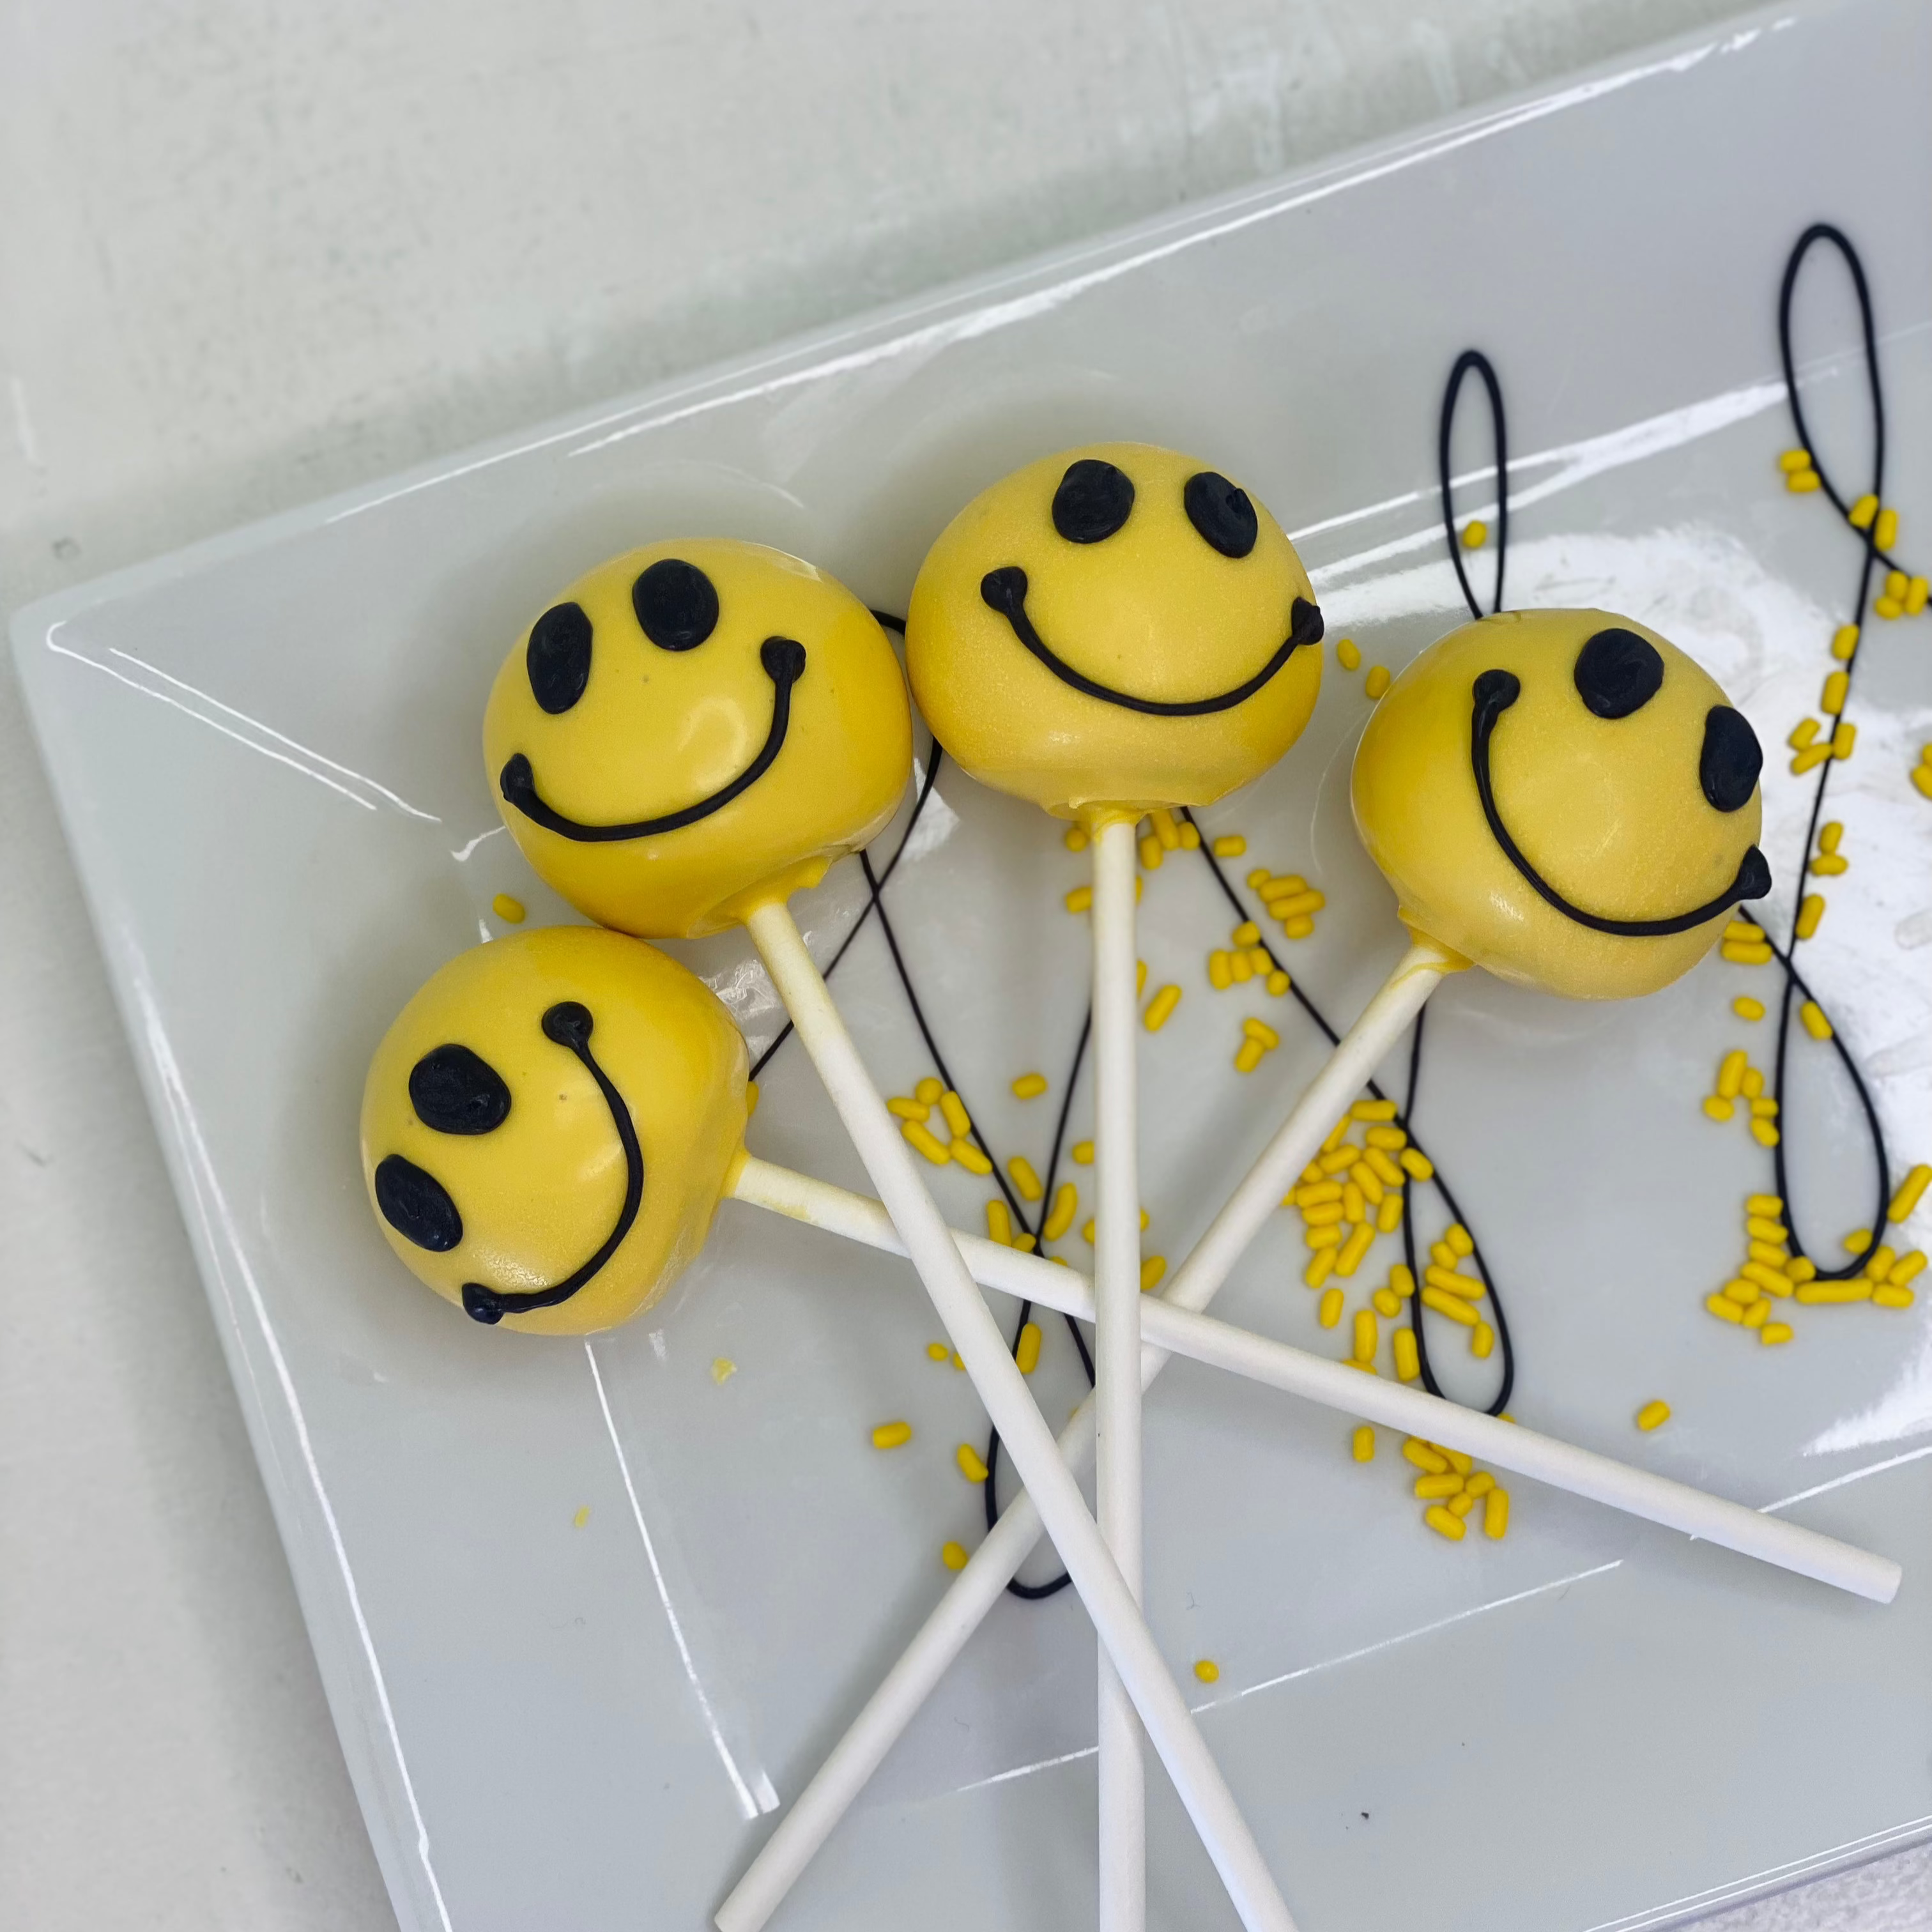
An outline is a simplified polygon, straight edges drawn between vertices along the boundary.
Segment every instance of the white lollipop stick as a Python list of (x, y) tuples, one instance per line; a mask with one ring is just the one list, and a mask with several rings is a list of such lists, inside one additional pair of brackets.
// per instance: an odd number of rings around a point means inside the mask
[[(1136, 1034), (1138, 995), (1136, 934), (1136, 825), (1118, 817), (1102, 822), (1093, 832), (1092, 990), (1095, 1060), (1095, 1378), (1096, 1515), (1101, 1532), (1137, 1603), (1142, 1592), (1140, 1241)], [(1132, 1705), (1103, 1647), (1098, 1657), (1099, 1932), (1141, 1932), (1145, 1919), (1144, 1769)]]
[[(1898, 1564), (1786, 1522), (1402, 1384), (1383, 1379), (1149, 1296), (1143, 1315), (1149, 1350), (1184, 1356), (1344, 1413), (1396, 1429), (1562, 1490), (1882, 1604), (1894, 1597), (1903, 1574)], [(747, 1156), (731, 1196), (883, 1251), (903, 1255), (905, 1249), (882, 1208), (866, 1198)], [(956, 1231), (954, 1237), (976, 1280), (986, 1286), (1079, 1318), (1091, 1318), (1096, 1299), (1091, 1283), (1070, 1268)]]
[(1248, 1932), (1293, 1932), (1294, 1922), (1097, 1527), (952, 1239), (862, 1062), (784, 902), (772, 901), (751, 912), (745, 922), (796, 1029), (971, 1379), (1016, 1466)]

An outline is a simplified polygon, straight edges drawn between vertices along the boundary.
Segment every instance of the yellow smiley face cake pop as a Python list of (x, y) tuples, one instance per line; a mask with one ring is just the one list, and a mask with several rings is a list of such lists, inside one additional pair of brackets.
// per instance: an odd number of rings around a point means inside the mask
[(440, 968), (404, 1009), (376, 1050), (367, 1078), (361, 1118), (362, 1159), (370, 1197), (388, 1244), (419, 1280), (479, 1322), (543, 1335), (588, 1334), (623, 1322), (657, 1299), (701, 1247), (747, 1120), (745, 1045), (728, 1012), (700, 980), (642, 941), (590, 928), (555, 928), (523, 933), (478, 946)]
[(1770, 871), (1760, 850), (1761, 749), (1750, 725), (1702, 668), (1654, 631), (1600, 610), (1526, 610), (1486, 617), (1456, 630), (1424, 652), (1394, 684), (1370, 718), (1354, 760), (1352, 785), (1355, 821), (1368, 850), (1395, 887), (1405, 922), (1502, 978), (1576, 998), (1618, 998), (1654, 992), (1687, 972), (1719, 939), (1730, 908), (1768, 891)]
[(484, 757), (505, 822), (536, 871), (571, 904), (603, 924), (651, 936), (698, 936), (734, 924), (753, 888), (786, 892), (816, 884), (831, 862), (876, 836), (898, 805), (911, 767), (910, 718), (904, 678), (892, 646), (872, 614), (842, 586), (806, 562), (764, 546), (727, 538), (658, 544), (614, 559), (589, 573), (539, 616), (509, 654), (492, 688), (484, 726)]
[(1293, 742), (1308, 720), (1318, 690), (1322, 622), (1307, 574), (1288, 539), (1263, 507), (1224, 476), (1185, 455), (1148, 445), (1112, 442), (1035, 461), (984, 491), (955, 518), (925, 559), (910, 600), (907, 657), (916, 699), (944, 748), (981, 782), (1067, 817), (1096, 806), (1203, 806), (1260, 774)]

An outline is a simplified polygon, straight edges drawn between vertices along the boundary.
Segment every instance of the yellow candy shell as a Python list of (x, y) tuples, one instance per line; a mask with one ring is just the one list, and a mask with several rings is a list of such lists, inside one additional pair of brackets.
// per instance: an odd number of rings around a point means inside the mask
[[(486, 710), (483, 748), (492, 794), (512, 834), (538, 874), (580, 913), (620, 931), (652, 936), (698, 936), (734, 924), (752, 904), (816, 883), (832, 862), (876, 837), (897, 807), (910, 771), (910, 716), (904, 676), (891, 644), (867, 608), (832, 578), (785, 553), (738, 540), (709, 538), (656, 544), (608, 561), (572, 586), (518, 640), (497, 676)], [(665, 649), (646, 635), (634, 604), (633, 589), (650, 566), (676, 560), (700, 571), (716, 596), (716, 626), (696, 644)], [(589, 620), (588, 676), (574, 700), (554, 711), (541, 704), (532, 685), (532, 634), (571, 604)], [(506, 796), (514, 760), (521, 758), (538, 805), (583, 827), (623, 827), (682, 814), (730, 790), (768, 754), (770, 763), (736, 795), (692, 823), (606, 841), (565, 836)], [(803, 650), (803, 670), (794, 682), (769, 668), (788, 644)], [(772, 755), (782, 690), (788, 705), (782, 740)]]
[[(1404, 922), (1503, 979), (1575, 998), (1624, 998), (1653, 992), (1682, 976), (1716, 944), (1733, 908), (1670, 936), (1634, 937), (1593, 931), (1547, 903), (1498, 844), (1482, 808), (1472, 761), (1474, 680), (1491, 669), (1514, 674), (1521, 693), (1498, 716), (1490, 747), (1493, 796), (1506, 830), (1540, 877), (1573, 904), (1602, 917), (1627, 921), (1668, 920), (1707, 904), (1729, 887), (1761, 830), (1761, 795), (1755, 786), (1736, 808), (1720, 812), (1707, 799), (1700, 776), (1709, 714), (1730, 704), (1723, 690), (1694, 661), (1646, 627), (1600, 610), (1532, 610), (1489, 617), (1455, 631), (1424, 652), (1397, 680), (1372, 715), (1353, 764), (1352, 794), (1356, 824), (1367, 850), (1394, 887)], [(1642, 706), (1622, 718), (1595, 716), (1580, 694), (1576, 670), (1586, 642), (1610, 628), (1636, 634), (1661, 656), (1662, 683)]]
[[(610, 1103), (580, 1058), (544, 1032), (542, 1016), (562, 1003), (578, 1003), (592, 1018), (586, 1047), (627, 1108), (641, 1155), (642, 1194), (633, 1223), (603, 1266), (567, 1301), (502, 1318), (502, 1326), (532, 1334), (586, 1334), (625, 1322), (658, 1298), (700, 1249), (741, 1143), (746, 1116), (745, 1042), (723, 1006), (696, 976), (644, 942), (592, 928), (564, 927), (525, 932), (478, 946), (441, 968), (405, 1006), (375, 1052), (366, 1080), (360, 1124), (363, 1170), (372, 1208), (388, 1244), (411, 1272), (443, 1298), (462, 1306), (465, 1283), (520, 1293), (559, 1286), (591, 1259), (619, 1226), (630, 1168)], [(435, 1048), (466, 1047), (500, 1077), (510, 1097), (502, 1120), (484, 1132), (440, 1132), (422, 1120), (411, 1099), (411, 1070)], [(399, 1233), (378, 1200), (377, 1168), (392, 1156), (408, 1162), (440, 1186), (460, 1219), (460, 1240), (436, 1252)]]
[[(1077, 674), (1120, 694), (1159, 703), (1190, 703), (1234, 691), (1264, 668), (1288, 639), (1297, 598), (1313, 605), (1312, 589), (1294, 548), (1262, 506), (1252, 503), (1257, 528), (1252, 549), (1238, 558), (1221, 554), (1202, 537), (1183, 507), (1186, 483), (1208, 466), (1155, 446), (1121, 442), (1064, 452), (1028, 464), (983, 492), (955, 518), (926, 556), (912, 592), (908, 628), (908, 664), (916, 700), (940, 742), (963, 768), (986, 784), (1070, 818), (1088, 808), (1205, 806), (1265, 770), (1294, 742), (1313, 710), (1321, 676), (1319, 644), (1300, 646), (1256, 694), (1230, 708), (1193, 716), (1153, 716), (1074, 688), (1029, 650), (982, 592), (987, 572), (1016, 567), (1025, 572), (1025, 612), (1040, 639)], [(1114, 533), (1094, 542), (1070, 542), (1054, 528), (1052, 505), (1069, 466), (1085, 460), (1124, 470), (1135, 488), (1131, 512)]]

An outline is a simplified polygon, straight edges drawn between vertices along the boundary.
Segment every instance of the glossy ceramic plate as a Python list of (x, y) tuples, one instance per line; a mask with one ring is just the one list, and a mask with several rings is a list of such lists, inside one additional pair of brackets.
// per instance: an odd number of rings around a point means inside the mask
[[(1652, 622), (1698, 654), (1776, 748), (1805, 710), (1852, 592), (1858, 552), (1822, 500), (1779, 487), (1775, 458), (1792, 440), (1777, 375), (1778, 278), (1808, 220), (1828, 217), (1864, 245), (1894, 426), (1888, 494), (1905, 515), (1904, 550), (1932, 527), (1932, 15), (1880, 4), (1790, 8), (1394, 145), (322, 504), (62, 597), (20, 615), (21, 670), (395, 1907), (410, 1932), (702, 1922), (945, 1582), (940, 1545), (979, 1521), (951, 1456), (982, 1424), (964, 1379), (926, 1355), (938, 1332), (901, 1266), (731, 1206), (673, 1296), (631, 1329), (583, 1343), (536, 1342), (472, 1327), (394, 1264), (362, 1192), (354, 1134), (366, 1058), (391, 1016), (436, 964), (482, 935), (496, 893), (562, 917), (500, 830), (477, 749), (488, 682), (517, 632), (558, 586), (625, 545), (693, 530), (751, 536), (812, 557), (873, 603), (902, 607), (924, 546), (985, 482), (1035, 453), (1100, 436), (1178, 445), (1248, 482), (1298, 536), (1332, 638), (1352, 635), (1366, 664), (1399, 668), (1460, 618), (1437, 520), (1433, 446), (1441, 385), (1456, 351), (1476, 344), (1502, 372), (1519, 455), (1510, 601), (1603, 604)], [(1932, 1832), (1932, 1334), (1925, 1308), (1805, 1310), (1798, 1342), (1758, 1348), (1702, 1311), (1738, 1257), (1740, 1204), (1768, 1162), (1699, 1110), (1718, 1058), (1734, 1043), (1766, 1051), (1729, 1012), (1770, 979), (1714, 961), (1648, 1001), (1580, 1006), (1520, 993), (1474, 974), (1438, 996), (1418, 1120), (1477, 1226), (1506, 1295), (1520, 1354), (1515, 1413), (1573, 1439), (1762, 1504), (1902, 1560), (1907, 1582), (1882, 1610), (1522, 1484), (1507, 1540), (1449, 1544), (1426, 1531), (1386, 1437), (1368, 1467), (1347, 1455), (1343, 1419), (1178, 1364), (1148, 1408), (1149, 1614), (1183, 1670), (1210, 1657), (1219, 1682), (1198, 1690), (1208, 1734), (1306, 1928), (1654, 1924)], [(787, 1927), (1022, 1928), (1082, 1923), (1094, 1892), (1091, 1634), (1071, 1598), (1009, 1601), (799, 1888)], [(1022, 1103), (1008, 1082), (1039, 1068), (1058, 1093), (1084, 1007), (1084, 927), (1060, 909), (1082, 866), (1044, 819), (946, 770), (888, 896), (943, 1047), (1000, 1152), (1044, 1162), (1054, 1100)], [(1906, 782), (1932, 733), (1928, 620), (1872, 626), (1855, 714), (1862, 732), (1833, 793), (1851, 868), (1809, 969), (1870, 1071), (1896, 1153), (1922, 1158), (1932, 1138), (1932, 810)], [(1210, 992), (1204, 970), (1231, 918), (1203, 864), (1184, 852), (1148, 878), (1142, 950), (1180, 1012), (1143, 1050), (1150, 1248), (1177, 1258), (1317, 1060), (1322, 1042), (1287, 1003)], [(1390, 896), (1358, 848), (1346, 775), (1369, 705), (1331, 652), (1312, 727), (1275, 772), (1204, 817), (1262, 865), (1306, 874), (1329, 905), (1311, 938), (1286, 947), (1299, 982), (1346, 1018), (1398, 947)], [(1833, 1238), (1867, 1210), (1851, 1101), (1805, 1060), (1787, 1123), (1808, 1226)], [(1821, 264), (1801, 304), (1800, 351), (1820, 440), (1848, 477), (1869, 434), (1843, 280)], [(850, 1184), (860, 1175), (795, 1044), (772, 1063), (752, 1144), (758, 1153)], [(835, 982), (868, 1060), (894, 1091), (930, 1070), (875, 927)], [(1284, 1215), (1220, 1308), (1273, 1334), (1336, 1353)], [(1162, 1927), (1230, 1924), (1229, 1908), (1165, 1786), (1156, 1780), (1153, 1916)], [(755, 1045), (776, 1025), (770, 988), (740, 937), (688, 949)], [(1765, 847), (1787, 880), (1803, 840), (1804, 790), (1773, 758)], [(801, 904), (823, 958), (864, 901), (851, 864)], [(1231, 1070), (1244, 1012), (1268, 1011), (1282, 1034), (1263, 1071)], [(1042, 1399), (1056, 1414), (1078, 1389), (1064, 1328), (1048, 1328)], [(959, 1222), (977, 1225), (988, 1189), (955, 1168), (934, 1179)], [(903, 1416), (915, 1443), (890, 1456), (868, 1446), (873, 1423)], [(1676, 1414), (1640, 1436), (1633, 1413), (1654, 1396)]]

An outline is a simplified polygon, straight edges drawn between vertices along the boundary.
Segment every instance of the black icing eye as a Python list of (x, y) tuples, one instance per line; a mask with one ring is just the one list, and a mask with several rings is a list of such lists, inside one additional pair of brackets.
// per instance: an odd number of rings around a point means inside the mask
[(1248, 494), (1216, 472), (1203, 471), (1189, 478), (1184, 490), (1184, 503), (1190, 522), (1204, 541), (1220, 554), (1234, 560), (1245, 557), (1252, 550), (1258, 537), (1258, 518)]
[(1648, 641), (1629, 629), (1614, 626), (1600, 632), (1588, 638), (1579, 655), (1574, 672), (1575, 685), (1586, 707), (1599, 718), (1616, 721), (1630, 716), (1647, 703), (1660, 688), (1665, 667), (1660, 652)]
[(376, 1202), (386, 1221), (407, 1240), (432, 1252), (446, 1252), (458, 1246), (464, 1238), (460, 1216), (447, 1191), (434, 1176), (398, 1154), (385, 1156), (376, 1168), (374, 1180)]
[(711, 635), (718, 620), (719, 604), (716, 589), (703, 570), (682, 559), (670, 558), (655, 562), (640, 574), (633, 586), (632, 602), (640, 626), (652, 643), (667, 650), (685, 651), (700, 645)]
[(1125, 472), (1112, 464), (1096, 459), (1081, 459), (1069, 466), (1055, 493), (1051, 513), (1057, 532), (1070, 542), (1086, 544), (1100, 542), (1116, 533), (1126, 522), (1135, 500), (1135, 486)]
[(502, 1123), (511, 1108), (511, 1094), (503, 1079), (490, 1064), (466, 1046), (452, 1043), (437, 1046), (418, 1060), (411, 1071), (407, 1082), (411, 1102), (419, 1120), (435, 1131), (447, 1134), (472, 1136), (490, 1132)]
[(1700, 770), (1701, 786), (1709, 803), (1720, 812), (1728, 813), (1740, 808), (1749, 800), (1756, 785), (1762, 764), (1762, 750), (1751, 726), (1739, 712), (1728, 706), (1713, 706), (1707, 715)]
[(591, 669), (593, 628), (585, 610), (573, 602), (551, 607), (533, 625), (526, 650), (526, 670), (532, 694), (545, 713), (558, 715), (572, 708), (583, 696)]

